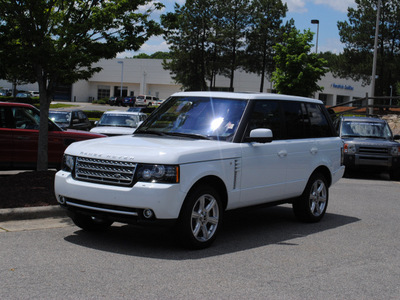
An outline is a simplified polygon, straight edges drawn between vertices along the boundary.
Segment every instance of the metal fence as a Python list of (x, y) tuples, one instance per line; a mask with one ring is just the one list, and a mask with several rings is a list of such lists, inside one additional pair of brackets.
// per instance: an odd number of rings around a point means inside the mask
[(329, 109), (335, 111), (335, 114), (347, 114), (351, 113), (360, 114), (368, 116), (384, 115), (389, 114), (400, 114), (400, 97), (369, 97), (366, 93), (366, 97), (338, 104), (334, 106), (330, 106)]

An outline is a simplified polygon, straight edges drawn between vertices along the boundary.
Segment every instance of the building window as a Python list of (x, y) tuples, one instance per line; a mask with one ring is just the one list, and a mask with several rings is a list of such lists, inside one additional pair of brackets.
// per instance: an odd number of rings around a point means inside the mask
[(323, 105), (327, 105), (328, 97), (328, 96), (329, 95), (325, 94), (320, 93), (319, 96), (319, 100), (320, 100), (325, 104)]
[(337, 99), (336, 104), (337, 105), (341, 104), (345, 102), (345, 96), (339, 95), (337, 95)]
[(110, 96), (110, 86), (106, 86), (100, 85), (98, 87), (97, 95), (97, 99), (104, 99), (105, 97), (107, 100)]

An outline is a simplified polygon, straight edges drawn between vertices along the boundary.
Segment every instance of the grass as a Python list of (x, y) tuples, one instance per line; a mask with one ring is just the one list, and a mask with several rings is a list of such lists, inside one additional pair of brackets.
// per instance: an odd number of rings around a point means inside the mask
[(50, 104), (50, 108), (52, 109), (59, 108), (63, 108), (74, 107), (74, 105), (67, 104), (61, 103), (58, 103), (54, 104)]

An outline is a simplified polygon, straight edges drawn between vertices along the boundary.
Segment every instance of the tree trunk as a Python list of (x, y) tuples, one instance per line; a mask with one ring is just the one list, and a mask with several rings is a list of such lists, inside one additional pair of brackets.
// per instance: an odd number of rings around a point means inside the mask
[(38, 144), (37, 171), (43, 171), (48, 169), (48, 128), (49, 126), (48, 121), (50, 104), (51, 100), (48, 95), (47, 86), (47, 79), (43, 76), (39, 75), (38, 79), (40, 98), (40, 122)]

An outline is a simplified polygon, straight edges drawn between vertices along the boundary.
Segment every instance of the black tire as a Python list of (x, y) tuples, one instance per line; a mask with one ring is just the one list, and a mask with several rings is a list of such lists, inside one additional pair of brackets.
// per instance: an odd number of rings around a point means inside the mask
[(302, 195), (297, 199), (293, 203), (293, 210), (295, 215), (298, 219), (302, 221), (311, 223), (320, 221), (325, 214), (328, 204), (329, 195), (329, 191), (326, 179), (321, 173), (316, 173), (311, 176)]
[(111, 226), (113, 222), (108, 220), (98, 218), (86, 215), (85, 215), (74, 213), (75, 214), (70, 214), (70, 216), (74, 224), (82, 229), (86, 231), (101, 231), (105, 230)]
[(223, 210), (219, 193), (213, 188), (205, 185), (201, 185), (196, 187), (188, 194), (182, 207), (178, 223), (178, 230), (180, 241), (184, 247), (191, 249), (203, 249), (209, 247), (214, 242), (222, 222)]

